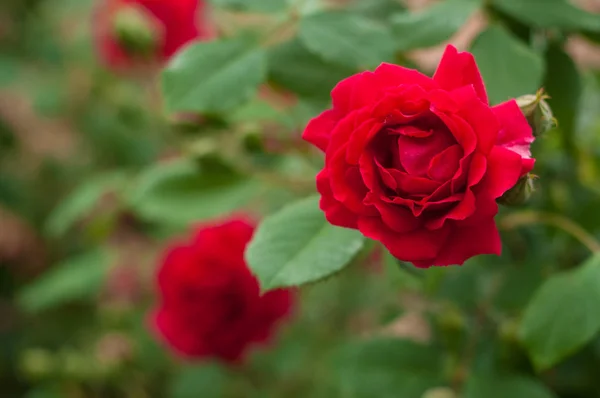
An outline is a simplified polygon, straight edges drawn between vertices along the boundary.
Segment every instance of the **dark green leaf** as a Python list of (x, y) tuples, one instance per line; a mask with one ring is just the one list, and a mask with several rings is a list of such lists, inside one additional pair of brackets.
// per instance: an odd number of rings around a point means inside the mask
[(234, 108), (252, 96), (256, 89), (266, 78), (266, 56), (263, 50), (245, 39), (232, 39), (190, 45), (173, 58), (163, 73), (162, 81), (164, 97), (168, 110), (172, 112), (181, 112), (190, 111), (195, 112), (218, 113)]
[(149, 169), (142, 174), (130, 193), (129, 200), (130, 205), (135, 212), (145, 219), (172, 224), (186, 224), (190, 222), (218, 216), (225, 214), (245, 204), (256, 196), (259, 187), (254, 181), (246, 180), (237, 175), (214, 173), (202, 173), (199, 167), (190, 161), (177, 161), (158, 165)]
[(543, 28), (560, 28), (570, 30), (577, 30), (581, 29), (598, 32), (600, 31), (600, 15), (594, 15), (574, 6), (571, 1), (567, 0), (493, 0), (493, 4), (499, 9), (527, 24)]
[(577, 269), (559, 274), (546, 281), (536, 293), (526, 309), (519, 333), (521, 339), (528, 350), (537, 369), (547, 369), (574, 352), (592, 339), (600, 330), (600, 313), (597, 306), (600, 301), (600, 255), (595, 255)]
[(394, 53), (394, 43), (389, 30), (376, 22), (354, 14), (338, 12), (325, 12), (309, 15), (301, 20), (300, 25), (299, 37), (303, 44), (312, 52), (329, 61), (352, 67), (368, 68), (377, 66), (382, 62), (392, 60)]
[(99, 249), (74, 257), (70, 258), (55, 266), (36, 280), (22, 289), (17, 298), (20, 307), (29, 312), (36, 312), (60, 305), (72, 301), (93, 298), (100, 290), (112, 264), (112, 256), (107, 252)]
[(483, 376), (475, 375), (468, 380), (465, 393), (464, 398), (552, 398), (556, 397), (549, 389), (538, 381), (524, 376), (487, 375)]
[(311, 197), (292, 204), (265, 219), (258, 228), (246, 252), (248, 264), (259, 280), (263, 291), (281, 287), (296, 286), (319, 280), (339, 271), (348, 264), (363, 246), (364, 238), (361, 233), (355, 230), (336, 227), (328, 223), (319, 207), (318, 197)]
[(270, 49), (269, 56), (269, 78), (275, 83), (299, 95), (309, 99), (320, 99), (327, 103), (332, 89), (338, 82), (354, 73), (354, 69), (327, 62), (308, 51), (300, 41), (296, 39)]
[(544, 64), (542, 58), (523, 43), (499, 26), (490, 26), (474, 42), (471, 50), (475, 57), (485, 83), (491, 103), (496, 104), (526, 94), (534, 93), (540, 88), (544, 74)]
[(430, 47), (446, 41), (460, 29), (474, 12), (480, 7), (480, 0), (448, 0), (436, 4), (424, 10), (416, 12), (406, 12), (395, 15), (392, 20), (395, 36), (395, 44), (400, 51), (405, 51), (417, 48)]

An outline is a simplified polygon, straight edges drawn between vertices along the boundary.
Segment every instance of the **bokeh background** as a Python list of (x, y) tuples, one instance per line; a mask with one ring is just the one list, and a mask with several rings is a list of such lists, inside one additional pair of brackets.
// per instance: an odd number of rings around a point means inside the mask
[[(175, 357), (149, 332), (147, 315), (155, 300), (154, 277), (163, 247), (199, 221), (242, 210), (258, 216), (273, 212), (295, 198), (312, 194), (320, 159), (299, 138), (305, 123), (327, 106), (329, 91), (338, 81), (362, 68), (318, 57), (302, 46), (292, 22), (276, 33), (269, 47), (268, 78), (254, 97), (226, 113), (211, 115), (174, 115), (165, 113), (156, 66), (116, 72), (103, 63), (94, 42), (94, 10), (103, 0), (2, 0), (0, 7), (0, 396), (5, 397), (47, 398), (120, 397), (134, 398), (257, 397), (539, 398), (550, 397), (577, 398), (600, 397), (600, 335), (553, 367), (537, 373), (517, 336), (521, 315), (535, 291), (550, 275), (575, 267), (589, 257), (589, 248), (573, 237), (573, 229), (600, 240), (600, 1), (578, 0), (576, 5), (587, 11), (589, 29), (576, 27), (581, 15), (531, 15), (530, 20), (516, 18), (496, 0), (465, 18), (448, 13), (403, 24), (401, 15), (419, 15), (441, 1), (356, 0), (323, 2), (328, 7), (355, 13), (395, 32), (390, 37), (398, 46), (390, 61), (432, 73), (447, 42), (474, 53), (494, 102), (545, 88), (560, 126), (539, 138), (534, 145), (536, 192), (524, 207), (503, 210), (498, 221), (503, 231), (504, 255), (471, 259), (465, 266), (418, 271), (399, 264), (383, 251), (365, 252), (343, 274), (303, 289), (294, 316), (282, 325), (270, 347), (256, 347), (243, 367), (231, 367), (214, 360), (190, 361)], [(209, 19), (221, 36), (260, 31), (288, 7), (287, 2), (214, 0)], [(241, 177), (223, 179), (220, 173), (233, 167), (245, 172)], [(207, 173), (189, 169), (199, 163)], [(518, 375), (503, 384), (505, 375)]]

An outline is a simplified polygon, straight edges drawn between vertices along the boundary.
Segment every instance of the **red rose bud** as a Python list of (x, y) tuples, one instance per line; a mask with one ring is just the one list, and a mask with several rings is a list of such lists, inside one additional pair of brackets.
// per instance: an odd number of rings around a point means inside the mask
[(527, 174), (519, 179), (516, 185), (505, 193), (502, 197), (498, 199), (498, 203), (508, 206), (518, 206), (523, 204), (527, 202), (535, 190), (534, 181), (535, 177), (531, 174)]
[(310, 121), (302, 137), (324, 152), (326, 166), (317, 176), (317, 188), (321, 196), (320, 206), (329, 222), (335, 225), (360, 230), (365, 236), (381, 242), (398, 259), (423, 267), (463, 264), (468, 258), (481, 254), (501, 254), (501, 243), (494, 218), (498, 211), (496, 200), (517, 184), (518, 180), (532, 170), (535, 160), (531, 158), (530, 145), (534, 139), (530, 126), (514, 99), (492, 107), (473, 55), (448, 46), (433, 78), (404, 67), (385, 63), (372, 72), (359, 73), (340, 82), (332, 91), (332, 108)]
[(525, 116), (533, 131), (534, 136), (538, 136), (545, 133), (553, 128), (557, 126), (557, 121), (554, 117), (550, 107), (546, 101), (549, 97), (541, 89), (534, 95), (526, 95), (516, 99), (518, 105)]
[(228, 220), (198, 226), (188, 241), (175, 244), (168, 248), (157, 274), (158, 306), (152, 316), (153, 327), (158, 335), (175, 353), (190, 359), (216, 358), (229, 363), (240, 363), (253, 344), (268, 342), (274, 333), (276, 325), (290, 314), (294, 299), (291, 290), (282, 289), (271, 291), (261, 295), (258, 281), (251, 273), (244, 260), (244, 251), (253, 234), (254, 224), (242, 218), (232, 218)]
[(183, 46), (194, 40), (207, 40), (215, 37), (215, 32), (206, 17), (207, 9), (203, 1), (195, 0), (99, 0), (93, 23), (95, 41), (102, 61), (109, 67), (113, 69), (126, 69), (148, 61), (164, 62), (172, 56)]
[(157, 30), (156, 25), (151, 14), (141, 7), (134, 5), (124, 7), (117, 12), (114, 21), (114, 31), (119, 43), (128, 55), (135, 56), (147, 57), (155, 53), (161, 39), (160, 35)]

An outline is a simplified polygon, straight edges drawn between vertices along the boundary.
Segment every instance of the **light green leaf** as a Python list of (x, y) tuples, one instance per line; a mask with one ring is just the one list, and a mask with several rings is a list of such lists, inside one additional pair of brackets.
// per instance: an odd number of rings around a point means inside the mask
[(394, 15), (392, 20), (395, 37), (395, 44), (400, 51), (405, 51), (417, 48), (430, 47), (446, 41), (460, 29), (468, 19), (481, 5), (479, 0), (448, 0), (436, 4), (424, 10), (416, 12), (405, 12)]
[(216, 7), (230, 9), (236, 11), (263, 13), (268, 13), (285, 11), (288, 6), (288, 0), (209, 0)]
[(24, 287), (18, 294), (17, 301), (21, 308), (28, 312), (37, 312), (76, 300), (90, 299), (97, 295), (105, 280), (112, 263), (112, 257), (109, 252), (97, 249), (81, 255), (70, 258), (55, 266), (30, 284)]
[(570, 0), (493, 0), (493, 5), (499, 9), (526, 24), (544, 28), (559, 28), (569, 30), (577, 30), (581, 29), (591, 31), (600, 32), (600, 15), (595, 15), (584, 10), (574, 6)]
[(377, 397), (382, 398), (413, 397), (417, 398), (422, 396), (424, 392), (431, 388), (443, 385), (441, 378), (441, 362), (440, 351), (434, 347), (398, 339), (378, 339), (370, 341), (351, 343), (345, 346), (334, 356), (331, 368), (336, 370), (333, 380), (337, 384), (338, 393), (334, 396), (344, 397), (363, 398)]
[(474, 41), (471, 51), (475, 57), (487, 89), (491, 104), (496, 104), (526, 94), (534, 93), (540, 88), (544, 74), (544, 63), (542, 58), (532, 50), (503, 28), (496, 26), (491, 26)]
[(366, 17), (384, 21), (388, 21), (390, 17), (396, 13), (405, 11), (406, 7), (399, 1), (393, 0), (372, 0), (368, 1), (360, 0), (354, 0), (349, 7), (350, 11)]
[(200, 395), (204, 398), (218, 398), (223, 396), (223, 392), (227, 378), (225, 370), (217, 364), (205, 364), (207, 365), (189, 367), (183, 368), (174, 378), (169, 388), (168, 398), (198, 398)]
[(468, 380), (464, 398), (545, 398), (555, 398), (556, 396), (545, 386), (538, 381), (524, 376), (488, 375), (483, 376), (475, 375)]
[(157, 165), (147, 170), (141, 175), (129, 194), (128, 202), (133, 210), (144, 219), (171, 224), (182, 224), (223, 215), (245, 204), (257, 196), (259, 185), (251, 180), (246, 180), (237, 175), (203, 172), (199, 167), (190, 161), (177, 161)]
[(126, 180), (126, 175), (121, 172), (112, 172), (105, 174), (99, 175), (85, 182), (79, 186), (68, 196), (53, 210), (48, 219), (45, 226), (45, 230), (48, 235), (54, 237), (60, 236), (67, 232), (71, 227), (91, 212), (105, 194), (119, 190), (123, 185)]
[(576, 269), (553, 276), (542, 285), (526, 309), (519, 332), (519, 336), (527, 349), (536, 367), (541, 370), (549, 368), (576, 351), (597, 335), (600, 330), (600, 313), (597, 308), (600, 301), (600, 255), (596, 255)]
[(265, 219), (258, 228), (246, 252), (248, 264), (259, 280), (263, 290), (300, 285), (319, 280), (337, 272), (347, 265), (363, 246), (365, 240), (361, 233), (355, 230), (336, 227), (328, 223), (319, 207), (318, 197), (311, 197), (292, 204)]
[(270, 49), (269, 54), (269, 79), (275, 83), (307, 99), (320, 99), (327, 103), (331, 91), (338, 82), (354, 73), (354, 69), (325, 61), (318, 56), (310, 52), (297, 38)]
[(162, 76), (162, 86), (167, 109), (172, 112), (194, 112), (217, 113), (232, 109), (242, 103), (254, 94), (257, 88), (266, 79), (266, 56), (263, 50), (245, 39), (231, 39), (211, 42), (194, 44), (186, 47), (172, 59)]
[(338, 12), (324, 12), (313, 14), (302, 19), (300, 23), (299, 37), (303, 44), (312, 52), (329, 61), (352, 67), (367, 68), (374, 67), (385, 61), (393, 60), (394, 50), (394, 44), (391, 33), (387, 28), (374, 21), (354, 14)]

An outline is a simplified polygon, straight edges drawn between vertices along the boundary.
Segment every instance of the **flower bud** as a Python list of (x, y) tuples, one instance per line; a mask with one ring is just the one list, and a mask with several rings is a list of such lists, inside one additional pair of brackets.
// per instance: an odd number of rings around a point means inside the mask
[(123, 49), (131, 55), (135, 55), (144, 57), (150, 55), (157, 49), (159, 39), (156, 28), (151, 15), (142, 8), (133, 5), (123, 7), (116, 12), (113, 24), (114, 33)]
[(527, 174), (519, 179), (516, 185), (512, 188), (504, 193), (504, 195), (498, 199), (498, 203), (508, 206), (518, 206), (523, 204), (527, 202), (535, 190), (534, 183), (534, 179), (535, 177), (531, 174)]
[(546, 101), (549, 97), (541, 89), (534, 95), (525, 95), (516, 99), (518, 105), (528, 121), (533, 131), (533, 135), (536, 137), (548, 131), (556, 126), (557, 122), (553, 115), (550, 107)]

